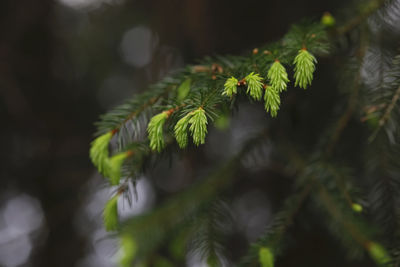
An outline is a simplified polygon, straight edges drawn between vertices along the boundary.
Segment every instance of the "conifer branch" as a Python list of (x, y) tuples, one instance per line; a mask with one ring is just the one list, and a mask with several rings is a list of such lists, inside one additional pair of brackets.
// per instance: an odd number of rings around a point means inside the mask
[[(260, 140), (265, 139), (265, 132), (247, 142), (239, 153), (207, 179), (201, 180), (182, 192), (178, 193), (154, 210), (122, 222), (121, 228), (118, 219), (118, 199), (125, 190), (120, 178), (128, 178), (143, 172), (147, 161), (163, 151), (170, 152), (175, 140), (180, 149), (188, 147), (190, 135), (196, 147), (205, 143), (209, 125), (217, 118), (227, 113), (241, 96), (245, 95), (252, 100), (264, 100), (264, 109), (273, 117), (277, 117), (282, 103), (279, 93), (288, 90), (289, 74), (294, 70), (294, 85), (306, 89), (312, 84), (316, 68), (317, 57), (328, 52), (330, 44), (327, 38), (327, 26), (332, 26), (332, 17), (325, 17), (324, 24), (310, 24), (294, 25), (281, 41), (253, 50), (251, 56), (219, 56), (204, 59), (199, 65), (190, 66), (156, 84), (152, 89), (103, 116), (98, 125), (101, 135), (92, 142), (90, 156), (94, 164), (103, 175), (109, 179), (110, 185), (119, 186), (118, 192), (106, 203), (103, 214), (104, 225), (107, 231), (121, 230), (123, 255), (120, 264), (127, 267), (134, 261), (143, 261), (155, 254), (159, 246), (169, 238), (171, 231), (186, 230), (182, 243), (194, 238), (193, 242), (204, 255), (210, 265), (220, 265), (222, 247), (218, 242), (217, 236), (221, 231), (217, 228), (218, 221), (211, 207), (228, 186), (235, 182), (235, 172), (240, 169), (242, 159)], [(297, 178), (293, 187), (295, 193), (289, 196), (265, 233), (250, 249), (242, 264), (251, 264), (272, 267), (276, 258), (280, 256), (285, 239), (290, 233), (290, 229), (303, 207), (316, 197), (318, 212), (328, 213), (329, 220), (335, 221), (380, 265), (389, 259), (386, 249), (357, 227), (357, 223), (362, 220), (362, 206), (352, 200), (352, 190), (347, 190), (345, 180), (354, 178), (336, 170), (335, 166), (322, 160), (331, 159), (333, 152), (357, 108), (360, 92), (361, 74), (358, 68), (350, 93), (345, 111), (336, 122), (334, 130), (325, 146), (319, 148), (306, 160), (291, 147), (282, 164), (293, 165)], [(122, 139), (117, 149), (109, 150), (109, 143), (117, 132), (119, 138), (133, 133), (123, 130), (130, 120), (138, 120), (144, 116), (148, 137)], [(389, 197), (391, 206), (396, 203), (397, 186), (391, 186), (398, 181), (389, 176), (378, 180), (375, 194), (379, 196), (377, 203), (382, 205)], [(374, 0), (354, 19), (337, 30), (340, 35), (351, 30), (382, 5), (384, 1)], [(391, 99), (379, 121), (378, 131), (386, 124), (400, 97), (399, 87)], [(357, 65), (361, 66), (365, 55), (366, 46), (365, 29), (362, 30)], [(391, 222), (398, 211), (395, 206), (388, 216)], [(388, 164), (393, 153), (379, 163), (383, 165)], [(135, 125), (133, 131), (141, 132), (142, 127)], [(147, 115), (152, 116), (149, 121)]]
[(328, 211), (338, 222), (342, 224), (345, 230), (352, 236), (354, 240), (370, 254), (371, 258), (375, 261), (378, 266), (384, 266), (388, 264), (391, 260), (390, 256), (384, 247), (375, 242), (371, 241), (359, 231), (357, 227), (351, 221), (347, 220), (340, 211), (335, 204), (333, 199), (330, 196), (326, 189), (319, 182), (319, 194), (321, 199), (323, 203), (326, 207), (326, 211)]
[(363, 209), (361, 205), (357, 203), (354, 203), (350, 194), (346, 188), (345, 179), (332, 165), (328, 164), (324, 165), (324, 166), (332, 175), (335, 178), (336, 184), (344, 197), (349, 207), (353, 209), (356, 212), (361, 212)]
[(153, 89), (138, 96), (134, 96), (131, 100), (126, 103), (121, 105), (113, 110), (101, 116), (99, 121), (96, 124), (98, 128), (97, 134), (103, 134), (106, 132), (111, 131), (115, 133), (119, 131), (127, 122), (139, 116), (143, 112), (150, 107), (151, 107), (168, 94), (173, 87), (169, 82), (171, 82), (168, 78), (164, 81), (160, 82), (160, 85), (166, 85), (164, 86), (154, 87)]
[[(231, 107), (236, 95), (245, 93), (258, 102), (264, 96), (264, 108), (275, 118), (281, 105), (280, 93), (286, 89), (289, 81), (286, 69), (281, 62), (294, 69), (295, 85), (305, 89), (312, 83), (316, 61), (315, 55), (326, 53), (328, 47), (325, 30), (320, 25), (294, 26), (281, 43), (277, 44), (272, 53), (255, 53), (250, 57), (219, 57), (207, 60), (200, 66), (189, 67), (189, 71), (182, 71), (167, 82), (162, 82), (140, 105), (136, 104), (129, 107), (134, 109), (129, 112), (118, 110), (103, 121), (102, 129), (106, 129), (117, 120), (119, 127), (113, 128), (112, 134), (128, 121), (147, 109), (156, 106), (155, 110), (160, 113), (154, 115), (147, 126), (149, 143), (143, 140), (123, 145), (120, 152), (109, 158), (108, 145), (112, 136), (107, 135), (102, 141), (94, 142), (93, 158), (96, 166), (110, 176), (111, 185), (119, 185), (122, 174), (121, 168), (128, 156), (135, 155), (131, 161), (146, 157), (156, 152), (160, 152), (173, 142), (165, 137), (174, 136), (180, 148), (185, 148), (188, 143), (188, 134), (192, 135), (193, 143), (198, 146), (205, 143), (208, 124), (220, 115), (223, 109), (227, 110)], [(179, 226), (189, 216), (198, 212), (199, 206), (209, 202), (231, 182), (234, 170), (238, 167), (240, 158), (249, 148), (245, 148), (240, 154), (217, 173), (212, 180), (207, 180), (173, 199), (155, 211), (124, 223), (123, 232), (135, 237), (134, 243), (142, 244), (136, 253), (140, 257), (155, 247), (165, 236), (167, 231)], [(314, 177), (303, 185), (294, 196), (288, 199), (283, 211), (271, 233), (267, 233), (257, 246), (256, 258), (252, 256), (253, 261), (257, 259), (265, 264), (271, 260), (265, 249), (267, 247), (273, 258), (287, 230), (293, 222), (294, 218), (314, 188)], [(116, 201), (113, 197), (106, 206), (104, 214), (105, 225), (108, 230), (117, 229), (118, 222)], [(349, 102), (348, 110), (339, 122), (336, 132), (332, 138), (332, 146), (335, 144), (353, 112), (354, 107), (350, 107), (359, 92), (356, 88)], [(147, 240), (140, 231), (148, 232), (142, 229), (157, 229)], [(142, 166), (140, 161), (133, 171), (139, 172)], [(143, 149), (135, 146), (142, 141)], [(352, 201), (344, 190), (347, 201)], [(262, 82), (268, 78), (270, 85)], [(275, 60), (278, 53), (281, 61)], [(252, 72), (256, 66), (257, 73)], [(268, 75), (262, 78), (261, 74)], [(155, 94), (160, 97), (154, 98)], [(264, 249), (260, 249), (261, 244)]]
[(281, 249), (283, 239), (285, 234), (289, 228), (294, 223), (294, 219), (310, 194), (314, 186), (314, 182), (309, 182), (303, 189), (287, 198), (285, 201), (284, 206), (279, 213), (274, 215), (274, 219), (270, 226), (268, 226), (263, 235), (259, 239), (256, 243), (252, 244), (247, 254), (243, 257), (241, 262), (239, 266), (258, 266), (259, 260), (259, 252), (260, 248), (264, 247), (268, 247), (274, 259), (278, 256)]
[(220, 168), (208, 177), (191, 186), (190, 188), (178, 194), (153, 211), (149, 213), (130, 219), (122, 224), (121, 234), (134, 237), (134, 242), (141, 245), (137, 248), (136, 255), (136, 260), (140, 259), (152, 252), (168, 233), (177, 227), (181, 227), (185, 223), (191, 218), (200, 212), (209, 212), (208, 208), (222, 190), (228, 186), (234, 181), (236, 170), (241, 166), (240, 162), (247, 153), (262, 140), (266, 139), (267, 131), (263, 131), (257, 136), (245, 143), (240, 151)]

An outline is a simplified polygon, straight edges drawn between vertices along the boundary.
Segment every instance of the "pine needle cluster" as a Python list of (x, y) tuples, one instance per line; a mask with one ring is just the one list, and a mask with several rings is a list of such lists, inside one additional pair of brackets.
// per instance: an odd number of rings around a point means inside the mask
[[(209, 266), (255, 266), (272, 267), (284, 254), (289, 243), (290, 229), (297, 223), (296, 218), (305, 214), (316, 219), (321, 227), (342, 245), (350, 260), (370, 259), (378, 266), (397, 266), (400, 262), (400, 231), (399, 214), (400, 176), (398, 134), (400, 87), (400, 56), (391, 54), (390, 63), (377, 83), (362, 82), (366, 73), (373, 73), (381, 58), (368, 56), (374, 51), (369, 39), (364, 36), (372, 33), (364, 29), (369, 25), (364, 21), (380, 8), (390, 13), (381, 0), (372, 0), (356, 19), (341, 23), (325, 13), (321, 22), (305, 22), (294, 25), (281, 40), (256, 49), (242, 56), (225, 56), (207, 57), (197, 65), (191, 65), (170, 75), (146, 91), (104, 115), (98, 123), (98, 137), (91, 143), (90, 158), (97, 169), (117, 191), (105, 205), (103, 217), (106, 230), (116, 232), (121, 238), (120, 265), (124, 267), (133, 265), (181, 266), (187, 255), (198, 253)], [(120, 222), (118, 216), (118, 201), (126, 191), (126, 183), (144, 173), (149, 164), (160, 161), (160, 153), (168, 154), (181, 153), (205, 144), (211, 127), (216, 126), (218, 121), (233, 116), (238, 102), (247, 101), (258, 106), (262, 100), (271, 127), (248, 139), (237, 153), (207, 178), (199, 180), (181, 192), (176, 193), (149, 212)], [(238, 185), (237, 173), (243, 171), (245, 161), (257, 162), (265, 157), (266, 149), (278, 163), (273, 166), (281, 166), (281, 176), (292, 177), (290, 192), (266, 229), (239, 260), (231, 260), (226, 254), (226, 238), (231, 218), (222, 197), (230, 198), (233, 194), (224, 194), (229, 186)], [(306, 132), (318, 141), (296, 144), (297, 139), (289, 133), (296, 130), (296, 123), (287, 123), (281, 119), (280, 113), (286, 117), (295, 116), (300, 121), (303, 109), (291, 108), (288, 112), (282, 106), (288, 105), (286, 94), (303, 94), (306, 98), (311, 91), (298, 90), (313, 86), (314, 75), (318, 78), (317, 59), (344, 55), (336, 51), (348, 46), (354, 51), (348, 61), (351, 75), (346, 79), (348, 86), (343, 86), (327, 121), (333, 122), (317, 133)], [(351, 157), (353, 149), (345, 146), (356, 141), (344, 133), (351, 122), (360, 133), (358, 142), (368, 145), (356, 159)], [(347, 40), (345, 34), (356, 31), (360, 37), (354, 44), (342, 45)], [(127, 125), (133, 126), (135, 134), (127, 130)], [(274, 132), (273, 126), (286, 125)], [(307, 126), (312, 118), (301, 121)], [(365, 178), (361, 187), (358, 176)], [(109, 146), (114, 140), (118, 148)], [(369, 189), (361, 194), (360, 187)], [(367, 214), (374, 214), (373, 221)], [(383, 231), (376, 231), (377, 224)], [(317, 86), (311, 90), (323, 90)]]

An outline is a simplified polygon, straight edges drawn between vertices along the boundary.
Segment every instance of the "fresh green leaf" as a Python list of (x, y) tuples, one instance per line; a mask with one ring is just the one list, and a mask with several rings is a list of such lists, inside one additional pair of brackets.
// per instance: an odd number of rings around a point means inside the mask
[(353, 211), (358, 212), (356, 213), (361, 213), (363, 211), (363, 207), (359, 204), (357, 203), (353, 203), (352, 206)]
[(328, 12), (325, 12), (322, 17), (321, 19), (321, 23), (324, 25), (328, 27), (332, 27), (335, 26), (336, 22), (335, 18)]
[(93, 163), (97, 168), (100, 173), (104, 175), (108, 172), (109, 168), (108, 159), (109, 155), (109, 151), (108, 149), (109, 143), (113, 135), (111, 131), (107, 133), (102, 135), (96, 138), (91, 144), (90, 153), (90, 157)]
[(266, 86), (264, 97), (265, 105), (265, 110), (270, 113), (272, 117), (276, 117), (277, 115), (277, 113), (280, 107), (280, 96), (278, 91), (272, 86)]
[(167, 118), (168, 118), (168, 113), (164, 111), (164, 112), (158, 114), (154, 116), (153, 116), (148, 125), (147, 131), (150, 142), (150, 145), (149, 145), (152, 150), (160, 152), (164, 147), (165, 145), (163, 133), (163, 127)]
[(294, 60), (295, 68), (294, 67), (295, 73), (294, 75), (295, 79), (295, 86), (299, 86), (301, 88), (306, 89), (308, 85), (311, 85), (313, 78), (313, 74), (315, 70), (315, 65), (317, 62), (316, 58), (310, 53), (305, 49), (300, 49), (302, 50), (299, 50), (297, 55)]
[(262, 77), (259, 76), (259, 74), (254, 74), (254, 72), (253, 72), (248, 75), (247, 75), (245, 79), (248, 87), (247, 92), (252, 98), (256, 100), (260, 100), (262, 96), (263, 83), (260, 81), (262, 81)]
[(388, 262), (390, 262), (390, 257), (388, 253), (385, 248), (381, 245), (377, 243), (373, 242), (370, 242), (368, 245), (368, 249), (371, 257), (376, 263), (379, 266), (387, 266)]
[(214, 122), (214, 126), (219, 130), (225, 130), (229, 127), (230, 123), (230, 118), (228, 114), (220, 114), (216, 120)]
[(113, 231), (117, 229), (118, 227), (118, 209), (117, 205), (118, 201), (118, 195), (117, 195), (108, 200), (107, 202), (104, 209), (103, 214), (103, 219), (106, 231)]
[(228, 79), (227, 80), (224, 85), (224, 92), (222, 94), (230, 97), (235, 94), (237, 93), (238, 80), (236, 78), (232, 77)]
[(288, 75), (284, 66), (277, 60), (272, 64), (272, 65), (269, 70), (267, 76), (270, 81), (272, 87), (276, 89), (279, 93), (287, 89), (287, 83), (289, 82)]
[(194, 111), (189, 121), (190, 125), (191, 124), (189, 129), (191, 133), (193, 140), (194, 144), (198, 146), (198, 145), (206, 143), (205, 142), (205, 137), (207, 133), (207, 118), (204, 109), (200, 107)]
[(121, 237), (120, 242), (120, 258), (119, 262), (121, 267), (128, 267), (132, 266), (132, 263), (135, 257), (137, 249), (137, 245), (135, 241), (132, 236), (126, 233)]
[(187, 131), (188, 129), (189, 121), (193, 114), (192, 113), (188, 113), (188, 114), (180, 119), (177, 123), (174, 128), (175, 137), (180, 148), (182, 148), (182, 149), (186, 147), (188, 143), (188, 135)]
[(118, 185), (120, 181), (121, 175), (121, 169), (122, 165), (125, 160), (130, 154), (130, 152), (121, 152), (123, 153), (119, 153), (113, 156), (109, 159), (109, 167), (110, 169), (108, 173), (107, 173), (110, 179), (111, 186), (112, 185)]
[(274, 265), (274, 256), (271, 250), (267, 247), (261, 247), (259, 250), (259, 260), (262, 267), (273, 267)]
[(190, 91), (191, 87), (191, 80), (192, 79), (188, 78), (178, 87), (177, 92), (177, 100), (180, 101), (184, 100), (186, 98)]

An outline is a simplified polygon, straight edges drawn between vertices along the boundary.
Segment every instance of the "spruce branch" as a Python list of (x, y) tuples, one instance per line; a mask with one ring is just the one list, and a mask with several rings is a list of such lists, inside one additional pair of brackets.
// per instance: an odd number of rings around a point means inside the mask
[(243, 257), (239, 266), (258, 266), (260, 254), (260, 248), (264, 247), (268, 247), (268, 248), (275, 259), (282, 251), (282, 242), (286, 233), (290, 226), (294, 223), (294, 219), (309, 196), (314, 186), (314, 181), (311, 181), (304, 187), (297, 192), (293, 194), (286, 199), (280, 212), (274, 215), (274, 220), (266, 229), (257, 242), (252, 244), (247, 254)]
[[(230, 104), (233, 100), (227, 101), (221, 94), (233, 96), (237, 91), (237, 86), (247, 86), (247, 92), (254, 100), (261, 100), (263, 88), (262, 78), (257, 74), (250, 72), (248, 66), (252, 64), (253, 59), (249, 57), (227, 56), (218, 56), (214, 58), (206, 58), (202, 65), (189, 67), (170, 76), (153, 86), (150, 91), (138, 96), (103, 116), (98, 125), (100, 133), (109, 128), (113, 133), (118, 132), (118, 138), (119, 150), (122, 150), (135, 140), (129, 137), (132, 133), (140, 137), (140, 124), (148, 121), (147, 116), (139, 122), (139, 117), (142, 113), (151, 110), (156, 105), (157, 109), (184, 106), (183, 111), (192, 111), (200, 106), (204, 108), (207, 117), (212, 120), (216, 118), (220, 112), (220, 108)], [(288, 34), (292, 38), (286, 38), (285, 44), (277, 44), (274, 49), (274, 55), (280, 55), (283, 61), (289, 62), (293, 50), (297, 43), (296, 34), (303, 36), (307, 39), (307, 45), (314, 47), (315, 51), (322, 51), (326, 40), (319, 24), (294, 27)], [(166, 117), (165, 112), (153, 117), (147, 126), (147, 131), (149, 135), (151, 149), (159, 152), (165, 147), (163, 134)], [(265, 57), (265, 53), (256, 54), (256, 61), (263, 73), (272, 62), (273, 66), (270, 71), (270, 76), (277, 84), (278, 88), (283, 89), (286, 85), (286, 71), (280, 63), (275, 63), (273, 58)], [(264, 98), (268, 100), (265, 108), (271, 111), (272, 116), (276, 116), (278, 97), (271, 95)], [(222, 78), (225, 82), (224, 91), (213, 90), (213, 86), (219, 87)], [(128, 121), (132, 121), (132, 131), (126, 128)], [(181, 145), (184, 146), (184, 135), (181, 134)], [(178, 123), (173, 117), (171, 125)], [(197, 139), (198, 135), (195, 142), (202, 142), (203, 138)], [(244, 78), (238, 82), (235, 76)], [(232, 77), (225, 81), (225, 75)], [(166, 129), (166, 134), (170, 131)]]
[(97, 135), (103, 134), (110, 131), (117, 132), (128, 122), (136, 118), (146, 110), (154, 105), (164, 97), (166, 97), (173, 88), (172, 84), (175, 80), (170, 78), (166, 78), (166, 79), (160, 82), (158, 86), (154, 86), (151, 90), (147, 91), (140, 95), (136, 95), (125, 103), (119, 106), (105, 114), (100, 117), (100, 121), (96, 122), (97, 128), (98, 128)]
[[(329, 180), (333, 177), (335, 181), (335, 185), (342, 195), (344, 199), (352, 210), (357, 213), (362, 213), (363, 209), (362, 205), (358, 204), (359, 203), (354, 202), (351, 196), (352, 192), (350, 192), (347, 188), (350, 183), (351, 177), (347, 174), (345, 170), (339, 166), (336, 166), (332, 164), (323, 162), (321, 168), (325, 170)], [(352, 189), (355, 186), (351, 186)]]
[(370, 254), (371, 258), (375, 261), (378, 266), (384, 266), (391, 261), (389, 254), (384, 247), (377, 243), (369, 240), (363, 233), (359, 231), (358, 227), (346, 218), (337, 207), (334, 201), (325, 188), (319, 182), (319, 194), (323, 204), (326, 206), (326, 210), (331, 214), (333, 218), (343, 225), (344, 229), (352, 236), (354, 240)]
[(400, 232), (400, 210), (398, 205), (399, 201), (400, 181), (399, 175), (400, 167), (398, 164), (399, 146), (391, 144), (389, 140), (383, 135), (378, 135), (376, 140), (368, 146), (366, 157), (369, 161), (367, 170), (365, 176), (369, 178), (371, 186), (369, 193), (370, 199), (370, 212), (374, 215), (374, 219), (379, 225), (383, 235), (385, 236), (388, 244), (392, 247), (398, 246), (398, 236)]
[[(349, 233), (353, 240), (357, 242), (360, 246), (370, 254), (372, 259), (380, 266), (387, 263), (390, 259), (384, 247), (375, 242), (371, 241), (365, 233), (361, 231), (354, 221), (356, 221), (351, 213), (343, 212), (330, 193), (322, 182), (321, 177), (317, 176), (319, 172), (326, 172), (326, 168), (324, 167), (319, 171), (317, 167), (314, 172), (309, 170), (315, 169), (311, 163), (308, 167), (298, 153), (289, 147), (290, 155), (288, 156), (296, 158), (293, 161), (302, 172), (307, 175), (309, 184), (311, 182), (316, 185), (318, 191), (317, 191), (320, 201), (317, 203), (322, 203), (325, 207), (323, 210), (328, 213)], [(375, 245), (378, 247), (377, 252), (374, 251)], [(350, 208), (354, 211), (354, 207), (348, 207)]]
[(225, 203), (217, 199), (207, 207), (204, 207), (204, 212), (193, 221), (194, 225), (192, 236), (190, 241), (190, 253), (195, 252), (200, 253), (201, 258), (207, 262), (209, 266), (216, 266), (214, 267), (222, 266), (224, 262), (226, 262), (224, 247), (222, 243), (224, 239), (224, 232), (229, 227), (232, 222), (232, 218), (229, 210)]
[[(235, 181), (235, 174), (240, 167), (242, 159), (255, 147), (263, 140), (267, 137), (267, 132), (264, 130), (257, 135), (246, 142), (238, 153), (213, 172), (207, 177), (197, 182), (182, 192), (177, 194), (155, 209), (136, 217), (131, 218), (122, 224), (121, 233), (134, 237), (136, 243), (141, 245), (136, 248), (135, 260), (142, 260), (152, 253), (165, 239), (171, 231), (173, 232), (177, 229), (183, 230), (191, 221), (198, 222), (197, 218), (201, 217), (208, 213), (210, 208), (215, 207), (212, 204), (225, 189)], [(191, 230), (196, 231), (197, 228)]]
[[(109, 177), (111, 185), (120, 185), (120, 178), (128, 175), (126, 169), (135, 174), (143, 170), (144, 161), (167, 147), (172, 142), (170, 137), (174, 136), (180, 148), (185, 148), (188, 144), (188, 133), (192, 136), (194, 145), (205, 144), (208, 123), (230, 109), (237, 100), (238, 86), (247, 87), (246, 93), (254, 100), (261, 100), (264, 88), (264, 108), (273, 117), (277, 116), (281, 102), (279, 93), (286, 90), (289, 81), (287, 73), (293, 66), (295, 85), (305, 89), (311, 84), (317, 62), (315, 57), (327, 52), (326, 28), (321, 25), (293, 26), (282, 41), (253, 51), (251, 56), (234, 57), (230, 56), (220, 56), (204, 59), (199, 65), (190, 67), (159, 83), (147, 93), (135, 97), (135, 101), (131, 101), (104, 115), (99, 125), (99, 131), (102, 135), (92, 142), (90, 156), (94, 164), (104, 176)], [(296, 181), (294, 198), (289, 197), (282, 210), (276, 216), (273, 224), (255, 246), (254, 252), (251, 256), (251, 263), (271, 267), (275, 258), (279, 257), (287, 229), (292, 225), (295, 217), (310, 195), (317, 198), (324, 210), (342, 230), (363, 247), (378, 264), (384, 264), (389, 257), (385, 248), (371, 238), (356, 224), (365, 214), (353, 214), (364, 210), (361, 205), (353, 201), (351, 190), (347, 190), (345, 180), (355, 179), (339, 172), (335, 173), (336, 165), (318, 163), (322, 157), (329, 160), (343, 133), (357, 109), (361, 80), (358, 69), (349, 94), (347, 106), (330, 134), (325, 153), (318, 152), (322, 148), (317, 146), (313, 159), (304, 163), (305, 167), (295, 167), (295, 173), (301, 177)], [(182, 227), (182, 222), (195, 218), (201, 218), (199, 210), (206, 210), (204, 217), (210, 224), (204, 236), (211, 250), (208, 256), (209, 264), (218, 264), (218, 249), (210, 235), (218, 232), (213, 227), (213, 218), (207, 216), (208, 205), (230, 184), (241, 160), (237, 159), (229, 166), (211, 180), (203, 181), (183, 194), (157, 209), (125, 222), (122, 236), (132, 237), (120, 243), (126, 252), (120, 263), (128, 267), (135, 257), (148, 257), (144, 251), (146, 247), (150, 250), (165, 240), (170, 230)], [(372, 194), (377, 207), (382, 207), (377, 216), (379, 222), (394, 221), (397, 214), (398, 170), (392, 162), (398, 159), (396, 151), (389, 151), (388, 156), (382, 153), (371, 159), (378, 166), (367, 171), (367, 176), (372, 176), (374, 186)], [(391, 125), (400, 96), (400, 89), (397, 85), (390, 95), (390, 100), (381, 108), (382, 116), (376, 116), (378, 124), (373, 135), (374, 139), (380, 129)], [(372, 0), (364, 10), (347, 24), (336, 30), (341, 35), (353, 29), (383, 4), (383, 0)], [(118, 216), (117, 201), (119, 193), (108, 201), (105, 207), (103, 217), (107, 230), (118, 230)], [(156, 114), (150, 121), (148, 116), (140, 122), (146, 124), (150, 142), (126, 138), (122, 143), (118, 139), (130, 135), (134, 132), (141, 132), (141, 125), (134, 124), (131, 131), (124, 130), (131, 121), (135, 123), (141, 115)], [(362, 32), (357, 65), (361, 65), (365, 50), (365, 33)], [(116, 132), (119, 146), (114, 152), (109, 151), (109, 143)], [(266, 73), (270, 85), (264, 85), (262, 77), (255, 73)], [(332, 17), (325, 17), (325, 25), (332, 25)], [(381, 228), (395, 229), (382, 223)], [(173, 112), (177, 109), (172, 107), (179, 107), (179, 112)], [(380, 168), (389, 171), (381, 173)], [(126, 159), (132, 154), (131, 161)], [(307, 179), (302, 179), (306, 176), (312, 176)], [(273, 61), (277, 57), (281, 61)], [(331, 183), (326, 183), (327, 177)]]
[[(261, 100), (264, 88), (265, 109), (273, 116), (277, 116), (280, 104), (280, 98), (279, 93), (287, 88), (288, 79), (285, 67), (279, 62), (262, 54), (254, 54), (258, 72), (267, 73), (268, 78), (271, 82), (271, 86), (267, 86), (262, 83), (263, 77), (250, 71), (254, 69), (253, 58), (245, 57), (217, 57), (212, 64), (206, 60), (204, 71), (183, 71), (172, 80), (168, 82), (162, 82), (157, 88), (157, 94), (163, 95), (158, 98), (150, 98), (140, 105), (134, 105), (134, 111), (129, 113), (128, 120), (136, 116), (145, 110), (155, 106), (157, 110), (165, 110), (151, 118), (147, 128), (149, 140), (149, 149), (142, 152), (132, 143), (124, 143), (120, 150), (140, 158), (150, 154), (154, 151), (159, 152), (165, 148), (164, 132), (167, 136), (173, 132), (178, 144), (182, 148), (186, 147), (188, 142), (188, 130), (195, 145), (204, 144), (207, 131), (208, 119), (212, 120), (218, 116), (222, 109), (230, 106), (232, 102), (232, 96), (237, 93), (237, 86), (247, 86), (247, 93), (255, 100)], [(300, 56), (294, 61), (296, 82), (305, 87), (311, 83), (314, 69), (315, 57), (308, 52), (306, 56)], [(308, 26), (304, 28), (298, 27), (299, 35), (310, 47), (314, 47), (316, 51), (324, 51), (325, 41), (323, 32), (318, 32), (319, 27)], [(113, 184), (118, 184), (121, 177), (121, 168), (128, 154), (117, 154), (108, 160), (112, 174), (110, 178)], [(293, 55), (298, 49), (298, 40), (287, 38), (285, 43), (278, 44), (276, 49), (288, 52), (282, 53), (282, 62), (293, 62)], [(123, 116), (123, 126), (126, 122), (126, 108), (122, 117), (119, 111), (109, 116), (115, 116), (120, 121)], [(108, 203), (105, 210), (109, 213), (114, 213), (116, 206), (116, 201), (114, 206)], [(286, 226), (290, 224), (296, 210), (287, 217)], [(112, 228), (112, 220), (104, 220), (108, 229)], [(301, 194), (300, 206), (308, 194), (308, 189), (305, 194)], [(168, 118), (168, 125), (175, 127), (164, 127)], [(235, 77), (246, 77), (239, 81)], [(281, 235), (277, 235), (276, 240), (280, 240)], [(140, 169), (141, 165), (139, 163), (135, 168)], [(174, 213), (168, 210), (169, 217)], [(293, 31), (292, 38), (298, 33)], [(165, 93), (174, 90), (171, 94)], [(179, 108), (180, 112), (175, 114)], [(231, 97), (228, 100), (225, 96)]]
[[(294, 25), (282, 41), (253, 51), (251, 56), (219, 56), (204, 59), (199, 65), (189, 67), (160, 82), (147, 93), (135, 97), (135, 101), (130, 101), (103, 116), (99, 126), (99, 131), (102, 135), (92, 142), (90, 156), (94, 164), (104, 176), (109, 177), (111, 185), (120, 185), (120, 178), (142, 172), (145, 166), (144, 162), (172, 144), (174, 136), (179, 147), (184, 149), (188, 144), (188, 133), (192, 136), (194, 145), (198, 146), (205, 143), (208, 123), (231, 109), (237, 99), (238, 87), (247, 88), (246, 92), (253, 100), (261, 100), (264, 88), (264, 108), (273, 117), (277, 116), (281, 104), (280, 93), (286, 90), (289, 81), (287, 73), (293, 66), (295, 85), (305, 89), (311, 85), (317, 62), (316, 57), (326, 53), (329, 48), (325, 26), (332, 26), (332, 17), (325, 17), (323, 24)], [(334, 171), (336, 166), (320, 161), (329, 158), (357, 108), (361, 80), (360, 71), (357, 70), (347, 106), (329, 137), (328, 144), (324, 147), (318, 147), (309, 161), (291, 158), (284, 163), (295, 163), (294, 173), (299, 176), (295, 184), (295, 193), (286, 200), (281, 211), (274, 218), (274, 222), (252, 248), (247, 259), (253, 264), (272, 267), (275, 259), (280, 255), (285, 235), (309, 196), (316, 197), (331, 221), (337, 224), (368, 253), (377, 264), (385, 264), (389, 257), (385, 248), (371, 238), (357, 224), (363, 214), (353, 214), (362, 212), (363, 206), (354, 202), (344, 180), (355, 179)], [(156, 248), (171, 236), (170, 231), (185, 228), (195, 220), (202, 218), (209, 224), (202, 224), (202, 228), (194, 227), (189, 230), (202, 229), (202, 239), (209, 249), (206, 257), (210, 265), (218, 265), (220, 256), (218, 252), (220, 248), (213, 238), (218, 232), (215, 228), (215, 220), (209, 213), (211, 204), (232, 181), (242, 156), (248, 152), (248, 147), (210, 178), (202, 181), (162, 204), (159, 208), (126, 221), (121, 232), (123, 237), (130, 237), (120, 243), (125, 252), (121, 260), (121, 266), (129, 266), (135, 259), (139, 261), (154, 255)], [(390, 210), (390, 221), (399, 212), (396, 206), (397, 178), (398, 170), (387, 166), (392, 165), (391, 161), (396, 158), (397, 152), (390, 151), (388, 159), (380, 154), (379, 165), (388, 170), (388, 176), (378, 177), (373, 193), (380, 198), (375, 202), (380, 204), (389, 202), (394, 208)], [(140, 117), (147, 114), (155, 115), (149, 120), (147, 116), (142, 123), (147, 125), (147, 131), (150, 142), (127, 138), (118, 143), (119, 147), (109, 156), (109, 144), (114, 134), (118, 132), (118, 138), (140, 131), (141, 125), (134, 125), (132, 131), (125, 130), (126, 126)], [(120, 191), (106, 203), (103, 215), (104, 222), (107, 230), (118, 230), (118, 211), (117, 202)], [(339, 35), (348, 32), (378, 8), (385, 1), (373, 0), (354, 21), (338, 29)], [(383, 113), (379, 120), (377, 131), (386, 125), (400, 98), (400, 88), (397, 89), (389, 103), (382, 107)], [(357, 64), (361, 66), (365, 51), (365, 33), (362, 32)], [(263, 79), (258, 73), (267, 73), (269, 85), (263, 84)], [(367, 175), (377, 175), (372, 170)], [(386, 216), (387, 209), (380, 213)], [(131, 160), (127, 161), (128, 156), (132, 156)]]

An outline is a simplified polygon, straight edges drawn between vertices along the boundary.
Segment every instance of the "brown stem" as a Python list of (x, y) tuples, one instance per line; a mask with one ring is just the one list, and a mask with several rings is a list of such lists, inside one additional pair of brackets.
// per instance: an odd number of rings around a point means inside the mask
[(395, 106), (400, 97), (400, 87), (399, 87), (394, 94), (390, 104), (387, 107), (384, 114), (379, 121), (379, 125), (377, 129), (374, 132), (369, 139), (369, 142), (372, 142), (375, 138), (380, 130), (386, 123), (388, 121)]
[(362, 8), (361, 12), (357, 16), (350, 20), (342, 26), (338, 28), (337, 29), (337, 34), (341, 35), (345, 34), (353, 29), (360, 24), (370, 16), (370, 15), (383, 6), (386, 0), (372, 0)]
[[(337, 123), (336, 127), (332, 135), (329, 143), (327, 147), (325, 155), (329, 157), (333, 151), (343, 131), (347, 125), (353, 113), (358, 101), (358, 97), (359, 93), (361, 76), (361, 70), (358, 70), (357, 74), (353, 82), (353, 89), (351, 94), (349, 98), (348, 104), (345, 112), (339, 119)], [(357, 56), (360, 66), (361, 66), (366, 50), (367, 43), (366, 36), (365, 37), (366, 32), (364, 30), (362, 33), (360, 47), (359, 47)]]
[[(163, 94), (152, 98), (148, 101), (143, 104), (139, 109), (137, 109), (129, 114), (117, 127), (112, 130), (112, 133), (113, 135), (120, 130), (120, 129), (126, 122), (130, 120), (136, 116), (148, 107), (152, 105), (160, 99), (165, 93)], [(169, 91), (168, 89), (167, 91)]]

